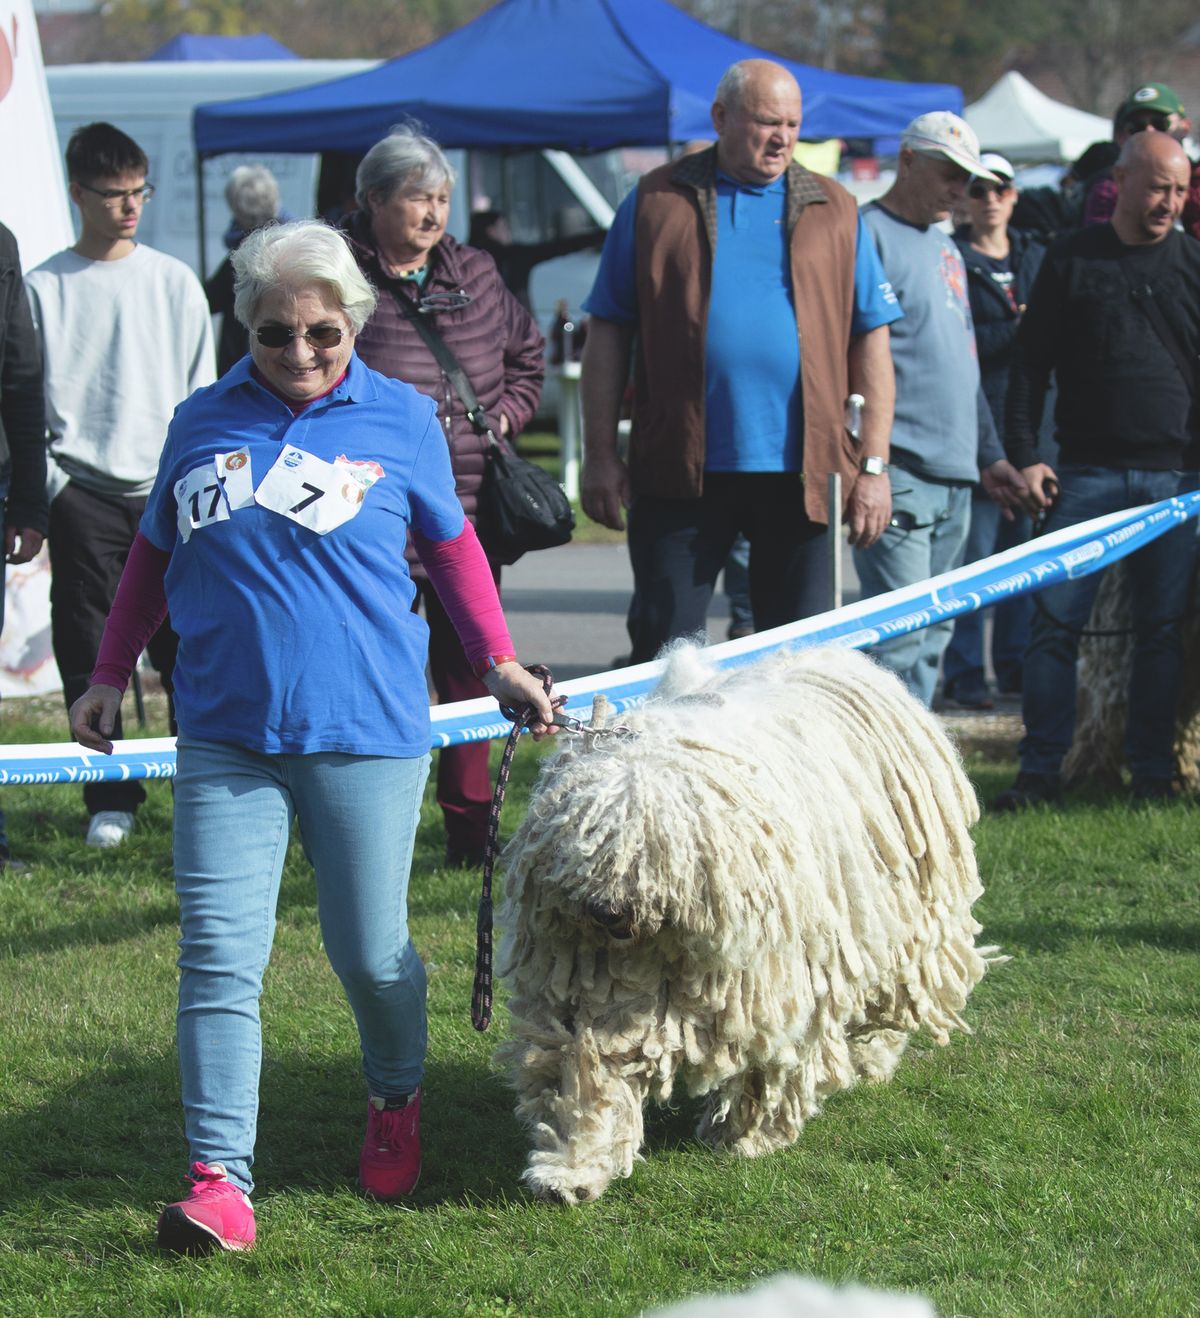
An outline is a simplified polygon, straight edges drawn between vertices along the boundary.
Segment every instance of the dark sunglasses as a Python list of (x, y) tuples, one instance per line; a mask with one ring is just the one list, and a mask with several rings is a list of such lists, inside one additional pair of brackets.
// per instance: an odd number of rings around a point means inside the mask
[(969, 186), (968, 194), (972, 199), (981, 200), (991, 193), (1000, 196), (1005, 195), (1011, 188), (1013, 184), (1006, 182), (991, 183), (984, 181), (975, 181)]
[(301, 337), (314, 349), (330, 349), (339, 345), (343, 337), (343, 331), (335, 326), (319, 326), (299, 336), (285, 326), (279, 325), (266, 325), (256, 331), (257, 340), (263, 346), (273, 349), (283, 349), (296, 337)]
[(1157, 132), (1166, 133), (1170, 126), (1170, 116), (1163, 112), (1149, 111), (1140, 111), (1128, 116), (1123, 122), (1122, 126), (1130, 135), (1142, 132), (1151, 127)]

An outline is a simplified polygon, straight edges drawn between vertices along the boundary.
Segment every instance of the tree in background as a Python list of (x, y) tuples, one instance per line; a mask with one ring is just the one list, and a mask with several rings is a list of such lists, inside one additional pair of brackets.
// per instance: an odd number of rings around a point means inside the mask
[(1126, 0), (1055, 0), (1037, 60), (1057, 72), (1071, 99), (1082, 107), (1110, 117), (1129, 90), (1145, 80), (1174, 82), (1167, 63), (1177, 52), (1180, 39), (1197, 19), (1193, 0), (1158, 0), (1152, 5), (1131, 4)]
[(783, 57), (844, 72), (960, 85), (969, 101), (981, 95), (1003, 71), (1014, 67), (1056, 74), (1069, 101), (1108, 116), (1130, 88), (1145, 80), (1173, 80), (1168, 62), (1181, 48), (1181, 39), (1196, 19), (1195, 0), (1158, 0), (1152, 5), (1139, 5), (1127, 0), (1007, 0), (1002, 4), (981, 5), (977, 0), (677, 0), (680, 6), (704, 22)]
[(209, 35), (237, 35), (266, 31), (303, 58), (389, 58), (410, 51), (456, 29), (489, 7), (489, 0), (394, 0), (386, 5), (376, 0), (211, 0), (106, 0), (100, 10), (98, 25), (101, 44), (112, 52), (107, 58), (141, 59), (181, 32)]

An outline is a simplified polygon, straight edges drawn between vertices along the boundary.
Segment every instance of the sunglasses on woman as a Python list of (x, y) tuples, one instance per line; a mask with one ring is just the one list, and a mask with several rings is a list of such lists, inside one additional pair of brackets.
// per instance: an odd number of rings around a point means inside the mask
[(301, 337), (314, 349), (329, 349), (339, 345), (343, 337), (343, 331), (337, 326), (318, 326), (301, 335), (295, 335), (293, 331), (282, 325), (267, 325), (259, 328), (256, 332), (257, 341), (263, 346), (273, 349), (283, 349), (296, 337)]
[(971, 184), (968, 190), (968, 194), (972, 199), (981, 200), (992, 192), (997, 196), (1004, 196), (1011, 188), (1013, 184), (1006, 182), (991, 183), (983, 181), (976, 181)]

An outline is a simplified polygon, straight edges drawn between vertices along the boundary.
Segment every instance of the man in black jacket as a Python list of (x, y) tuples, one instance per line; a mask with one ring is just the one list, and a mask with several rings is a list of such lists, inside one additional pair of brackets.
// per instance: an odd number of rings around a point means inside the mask
[[(1190, 440), (1196, 361), (1200, 348), (1200, 244), (1174, 229), (1187, 193), (1191, 165), (1179, 144), (1167, 134), (1142, 133), (1128, 139), (1117, 166), (1118, 200), (1111, 222), (1086, 229), (1055, 244), (1044, 260), (1019, 332), (1017, 357), (1010, 376), (1006, 431), (1007, 454), (1027, 480), (1029, 510), (1035, 514), (1048, 509), (1047, 531), (1177, 494), (1184, 450)], [(1174, 794), (1173, 732), (1182, 665), (1180, 627), (1195, 561), (1196, 531), (1189, 522), (1129, 556), (1135, 634), (1125, 747), (1136, 799), (1162, 799)], [(1044, 591), (1025, 660), (1023, 707), (1026, 734), (1020, 745), (1021, 771), (1013, 788), (997, 797), (995, 808), (1008, 810), (1059, 799), (1059, 767), (1073, 737), (1078, 633), (1085, 627), (1100, 581), (1097, 573)], [(1035, 458), (1037, 425), (1050, 369), (1058, 379), (1057, 434), (1061, 458), (1057, 472)]]
[[(0, 223), (0, 522), (6, 562), (14, 564), (29, 562), (39, 552), (47, 529), (46, 470), (46, 434), (40, 353), (25, 292), (17, 243), (11, 232)], [(0, 811), (0, 869), (7, 868), (11, 859), (4, 815)], [(0, 630), (3, 626), (4, 596), (0, 589)]]

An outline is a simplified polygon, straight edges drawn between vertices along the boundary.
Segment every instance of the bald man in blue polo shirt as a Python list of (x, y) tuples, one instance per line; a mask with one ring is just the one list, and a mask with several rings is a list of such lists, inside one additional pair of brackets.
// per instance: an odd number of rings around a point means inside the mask
[[(851, 542), (867, 547), (879, 538), (891, 514), (887, 461), (894, 392), (888, 325), (903, 315), (847, 191), (792, 161), (801, 118), (801, 92), (790, 72), (768, 60), (747, 60), (730, 67), (718, 86), (712, 111), (717, 144), (647, 174), (618, 210), (586, 308), (592, 315), (583, 366), (585, 448), (582, 484), (583, 509), (595, 520), (620, 530), (626, 508), (637, 603), (630, 616), (633, 663), (651, 659), (669, 640), (702, 631), (717, 576), (739, 531), (749, 538), (752, 606), (758, 629), (778, 626), (827, 608), (827, 475), (841, 472)], [(617, 421), (631, 360), (635, 362), (634, 420), (628, 464), (617, 453)], [(854, 392), (866, 398), (858, 442), (845, 433), (845, 401)]]

